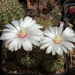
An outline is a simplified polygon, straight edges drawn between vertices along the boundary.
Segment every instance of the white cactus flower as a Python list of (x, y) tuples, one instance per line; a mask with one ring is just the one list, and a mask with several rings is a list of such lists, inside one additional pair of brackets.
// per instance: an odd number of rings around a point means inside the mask
[(45, 35), (41, 42), (40, 41), (41, 46), (40, 49), (46, 49), (46, 53), (49, 54), (47, 53), (52, 53), (52, 55), (55, 55), (56, 53), (60, 55), (63, 55), (63, 52), (66, 53), (69, 51), (67, 50), (72, 51), (73, 51), (74, 45), (72, 42), (75, 42), (75, 34), (73, 30), (68, 27), (64, 29), (66, 30), (63, 30), (63, 26), (65, 26), (63, 24), (65, 23), (61, 23), (60, 26), (61, 27), (55, 27), (49, 26), (49, 28), (48, 28), (44, 31), (44, 35)]
[(44, 27), (38, 24), (35, 23), (37, 22), (30, 17), (28, 16), (26, 17), (24, 19), (22, 18), (19, 20), (14, 20), (10, 22), (13, 24), (7, 24), (6, 27), (8, 27), (2, 30), (3, 32), (0, 38), (1, 40), (5, 40), (6, 41), (5, 44), (9, 44), (9, 50), (14, 51), (15, 49), (15, 51), (21, 48), (22, 46), (24, 50), (28, 51), (32, 50), (32, 44), (36, 46), (39, 46), (40, 44), (41, 38), (43, 37), (43, 33), (40, 29), (40, 28)]

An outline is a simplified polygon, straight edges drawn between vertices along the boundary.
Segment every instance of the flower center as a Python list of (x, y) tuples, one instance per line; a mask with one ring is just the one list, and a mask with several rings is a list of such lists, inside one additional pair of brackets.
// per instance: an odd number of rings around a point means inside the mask
[(52, 41), (56, 44), (60, 44), (62, 42), (61, 37), (54, 37), (56, 38)]
[(20, 32), (16, 35), (20, 38), (26, 38), (28, 35), (26, 31), (18, 31)]

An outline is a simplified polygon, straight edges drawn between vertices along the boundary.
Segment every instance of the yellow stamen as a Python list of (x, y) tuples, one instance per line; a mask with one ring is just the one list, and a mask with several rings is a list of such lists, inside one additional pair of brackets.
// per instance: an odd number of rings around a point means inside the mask
[(60, 44), (62, 42), (61, 37), (54, 37), (56, 38), (52, 41), (56, 44)]
[(18, 34), (19, 39), (20, 38), (24, 38), (28, 35), (26, 31), (24, 31), (20, 30)]
[(56, 42), (57, 41), (61, 40), (61, 38), (59, 37), (55, 37)]

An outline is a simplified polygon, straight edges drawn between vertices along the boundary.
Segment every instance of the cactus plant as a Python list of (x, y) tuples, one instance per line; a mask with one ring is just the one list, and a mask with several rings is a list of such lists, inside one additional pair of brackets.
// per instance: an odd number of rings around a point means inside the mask
[(45, 27), (47, 27), (51, 25), (58, 26), (60, 19), (61, 21), (61, 15), (62, 17), (60, 9), (58, 8), (60, 7), (55, 6), (52, 10), (52, 11), (46, 14), (46, 15), (42, 13), (43, 14), (40, 14), (39, 18), (38, 16), (33, 19), (37, 20), (35, 21)]
[(17, 20), (21, 18), (22, 17), (24, 17), (24, 11), (23, 7), (21, 3), (18, 2), (20, 1), (14, 0), (0, 0), (0, 26), (4, 27), (4, 25), (9, 23), (13, 20)]
[(36, 17), (34, 18), (38, 24), (40, 24), (45, 27), (47, 27), (53, 24), (50, 18), (42, 14), (41, 15), (40, 17)]
[(41, 63), (42, 55), (42, 51), (38, 48), (40, 47), (37, 47), (33, 48), (33, 51), (30, 51), (26, 52), (26, 51), (23, 53), (22, 54), (20, 53), (22, 55), (16, 56), (20, 59), (19, 62), (20, 63), (25, 66), (28, 67), (34, 67), (38, 65), (39, 65), (40, 61)]
[(61, 56), (57, 55), (53, 56), (50, 54), (44, 54), (43, 58), (44, 58), (42, 61), (42, 67), (49, 72), (52, 73), (60, 69), (64, 66), (64, 56)]

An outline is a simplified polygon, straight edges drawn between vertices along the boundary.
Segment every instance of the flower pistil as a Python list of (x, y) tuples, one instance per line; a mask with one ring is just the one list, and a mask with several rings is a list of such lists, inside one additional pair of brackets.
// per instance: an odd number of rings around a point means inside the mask
[(60, 44), (62, 41), (61, 37), (54, 37), (56, 38), (52, 41), (56, 44)]
[(28, 35), (26, 31), (23, 31), (21, 29), (17, 35), (19, 38), (26, 38)]

